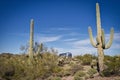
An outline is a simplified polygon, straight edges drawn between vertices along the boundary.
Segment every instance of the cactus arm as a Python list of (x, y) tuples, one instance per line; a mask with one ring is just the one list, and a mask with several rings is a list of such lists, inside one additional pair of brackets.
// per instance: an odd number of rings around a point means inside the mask
[(40, 51), (40, 48), (38, 46), (37, 55), (38, 55)]
[(105, 49), (105, 40), (104, 29), (102, 29), (101, 32), (102, 33), (101, 37), (102, 45), (103, 49)]
[(112, 44), (113, 39), (114, 35), (114, 29), (112, 28), (111, 27), (110, 38), (106, 45), (105, 44), (105, 49), (111, 48), (110, 47)]
[(100, 40), (101, 32), (101, 23), (100, 14), (100, 10), (99, 5), (100, 4), (96, 3), (96, 14), (97, 26), (97, 35)]
[(95, 42), (94, 41), (93, 35), (92, 34), (92, 30), (90, 26), (88, 29), (90, 40), (91, 43), (93, 47), (97, 48), (97, 46)]
[(43, 43), (41, 43), (38, 48), (37, 53), (38, 54), (42, 53), (43, 51)]

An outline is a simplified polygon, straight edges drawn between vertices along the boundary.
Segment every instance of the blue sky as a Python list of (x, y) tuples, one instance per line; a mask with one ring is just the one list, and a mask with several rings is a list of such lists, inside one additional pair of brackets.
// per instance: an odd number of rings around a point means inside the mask
[(96, 35), (96, 11), (95, 6), (97, 2), (98, 2), (100, 6), (101, 16), (102, 28), (104, 28), (106, 35), (106, 41), (110, 40), (109, 39), (109, 35), (111, 27), (113, 27), (115, 31), (114, 39), (113, 44), (110, 49), (105, 50), (105, 54), (113, 55), (120, 54), (120, 4), (119, 6), (120, 1), (118, 0), (0, 0), (0, 37), (1, 35), (0, 42), (0, 53), (5, 52), (16, 53), (20, 53), (20, 46), (23, 45), (27, 44), (29, 40), (29, 31), (30, 19), (34, 19), (34, 23), (35, 23), (34, 27), (34, 31), (35, 33), (34, 38), (36, 42), (43, 42), (46, 46), (51, 47), (57, 49), (59, 53), (64, 52), (71, 52), (75, 55), (83, 54), (87, 53), (96, 54), (97, 52), (95, 48), (90, 44), (88, 32), (88, 26), (92, 27), (94, 38)]

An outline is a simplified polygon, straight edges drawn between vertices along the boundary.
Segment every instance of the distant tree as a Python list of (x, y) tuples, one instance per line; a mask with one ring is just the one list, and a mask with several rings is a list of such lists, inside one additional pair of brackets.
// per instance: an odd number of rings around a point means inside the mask
[(25, 54), (26, 54), (29, 48), (29, 44), (27, 43), (26, 45), (22, 45), (21, 44), (20, 49), (24, 55)]
[(37, 42), (35, 42), (34, 49), (34, 53), (37, 53), (39, 47), (39, 43)]
[(25, 50), (25, 46), (21, 45), (20, 48), (21, 51), (24, 51)]
[(53, 48), (52, 47), (50, 51), (52, 51), (50, 52), (55, 54), (59, 52), (55, 49)]
[[(52, 48), (48, 49), (48, 47), (47, 47), (42, 43), (35, 42), (33, 51), (35, 55), (36, 54), (42, 54), (47, 52), (54, 53), (58, 53), (58, 51), (56, 49)], [(28, 43), (25, 45), (21, 45), (20, 48), (21, 52), (22, 50), (22, 53), (26, 54), (27, 53), (29, 48), (29, 44)]]

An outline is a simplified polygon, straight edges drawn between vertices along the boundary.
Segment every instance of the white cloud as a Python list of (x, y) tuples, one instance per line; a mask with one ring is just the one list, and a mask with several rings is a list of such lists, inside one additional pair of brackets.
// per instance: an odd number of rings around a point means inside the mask
[[(88, 53), (93, 54), (97, 54), (97, 49), (92, 46), (90, 42), (90, 39), (88, 38), (80, 40), (79, 40), (76, 38), (72, 38), (68, 39), (61, 40), (64, 41), (60, 43), (60, 44), (64, 46), (65, 47), (64, 48), (61, 46), (58, 45), (54, 48), (58, 50), (58, 53), (69, 52), (73, 53), (73, 55), (79, 55)], [(104, 50), (105, 54), (118, 54), (120, 51), (120, 33), (114, 33), (114, 38), (112, 46), (111, 45), (110, 49), (106, 49)], [(55, 36), (41, 37), (39, 36), (37, 39), (37, 41), (47, 43), (48, 42), (52, 42), (57, 41), (62, 39), (60, 38), (64, 36)], [(106, 34), (105, 39), (106, 37), (106, 41), (108, 41), (110, 36), (110, 34)], [(97, 40), (95, 38), (97, 37), (94, 37), (95, 42)], [(66, 48), (64, 45), (68, 46)], [(116, 52), (116, 53), (113, 52), (117, 51)]]
[(90, 40), (88, 39), (83, 39), (85, 40), (80, 40), (72, 43), (73, 45), (78, 46), (82, 46), (90, 44)]
[(72, 30), (69, 28), (57, 28), (57, 30)]
[(70, 38), (72, 39), (69, 39), (61, 40), (67, 42), (78, 40), (74, 38)]
[(54, 48), (57, 49), (59, 53), (70, 52), (75, 56), (76, 55), (82, 55), (87, 53), (92, 54), (96, 54), (97, 53), (97, 49), (92, 47), (82, 47), (78, 48), (68, 48), (70, 49), (66, 48)]
[(75, 48), (69, 51), (73, 53), (73, 55), (81, 55), (82, 53), (82, 55), (87, 53), (91, 54), (95, 54), (97, 52), (96, 48), (90, 47), (81, 47), (79, 48)]
[(55, 47), (56, 51), (57, 49), (59, 53), (62, 53), (67, 52), (67, 49), (58, 47)]
[[(90, 42), (90, 41), (89, 37), (88, 39), (78, 40), (77, 41), (73, 39), (69, 39), (65, 41), (69, 41), (67, 43), (69, 44), (66, 44), (70, 46), (70, 48), (69, 49), (63, 48), (57, 48), (59, 52), (72, 52), (74, 56), (75, 55), (78, 55), (87, 53), (96, 54), (97, 54), (97, 49), (92, 46)], [(111, 45), (110, 49), (105, 49), (104, 52), (105, 50), (105, 54), (109, 54), (114, 55), (112, 54), (117, 54), (119, 53), (115, 53), (113, 52), (117, 50), (117, 52), (120, 52), (120, 33), (114, 33), (114, 38), (112, 46)], [(106, 34), (105, 38), (106, 38), (108, 42), (110, 35), (111, 34)], [(94, 39), (96, 42), (95, 38), (94, 36)]]
[(55, 48), (57, 49), (59, 53), (68, 52), (70, 52), (74, 55), (80, 55), (83, 54), (81, 55), (88, 53), (92, 54), (97, 53), (97, 49), (91, 46), (93, 45), (90, 44), (90, 40), (89, 39), (79, 40), (76, 41), (76, 39), (68, 39), (66, 40), (65, 40), (67, 44), (68, 45), (71, 47), (67, 48)]
[(82, 40), (76, 41), (72, 43), (73, 47), (74, 48), (70, 51), (76, 54), (75, 55), (83, 54), (90, 53), (91, 54), (96, 53), (97, 49), (96, 51), (96, 47), (95, 49), (91, 44), (89, 39), (86, 39)]
[(62, 37), (60, 36), (54, 36), (50, 37), (37, 37), (37, 41), (40, 42), (46, 43), (47, 42), (53, 42), (58, 40)]
[(118, 43), (113, 43), (113, 46), (112, 44), (111, 49), (119, 49), (120, 51), (120, 43), (116, 44)]
[(51, 30), (54, 30), (63, 31), (72, 30), (69, 28), (63, 27), (60, 27), (56, 28), (51, 28)]
[[(120, 41), (120, 33), (114, 33), (114, 39), (112, 40), (119, 41)], [(105, 39), (108, 40), (110, 39), (110, 34), (105, 34)]]
[(120, 33), (115, 33), (114, 36), (114, 40), (119, 41), (120, 41)]
[(75, 36), (80, 34), (76, 32), (71, 32), (68, 34), (67, 35), (71, 36)]

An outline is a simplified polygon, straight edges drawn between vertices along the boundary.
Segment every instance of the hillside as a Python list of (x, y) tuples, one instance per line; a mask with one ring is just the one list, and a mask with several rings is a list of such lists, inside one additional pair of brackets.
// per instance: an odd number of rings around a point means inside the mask
[[(96, 61), (97, 57), (89, 54), (82, 55), (76, 56), (72, 58), (60, 57), (54, 53), (47, 52), (43, 54), (42, 53), (42, 57), (39, 55), (34, 55), (34, 59), (31, 63), (27, 55), (23, 54), (22, 55), (5, 53), (4, 54), (0, 54), (0, 80), (120, 80), (120, 60), (120, 56), (105, 56), (105, 62), (106, 68), (103, 72), (101, 76), (100, 77), (97, 71)], [(90, 67), (92, 66), (93, 68)]]

